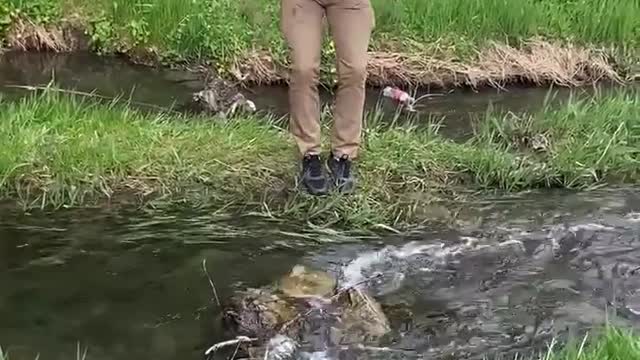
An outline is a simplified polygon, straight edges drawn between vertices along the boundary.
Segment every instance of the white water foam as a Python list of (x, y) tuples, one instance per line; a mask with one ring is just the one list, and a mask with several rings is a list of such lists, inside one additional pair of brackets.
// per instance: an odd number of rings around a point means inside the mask
[[(400, 270), (402, 267), (399, 263), (412, 257), (421, 255), (429, 257), (427, 263), (431, 265), (441, 265), (445, 264), (453, 258), (470, 249), (476, 249), (484, 247), (479, 245), (477, 239), (466, 236), (461, 244), (448, 245), (441, 243), (422, 244), (417, 242), (410, 242), (401, 247), (389, 246), (377, 251), (371, 251), (363, 253), (342, 268), (342, 288), (362, 286), (365, 281), (373, 276), (365, 274), (371, 273), (371, 270), (378, 266), (393, 263), (395, 270), (382, 274), (393, 289), (387, 287), (385, 293), (393, 291), (401, 286), (406, 275)], [(429, 267), (426, 266), (421, 269), (424, 271), (431, 271)]]
[(316, 351), (318, 352), (307, 353), (303, 353), (303, 358), (307, 360), (332, 360), (332, 357), (329, 356), (326, 351)]
[(400, 248), (389, 246), (377, 251), (370, 251), (363, 253), (354, 259), (342, 269), (343, 283), (341, 288), (346, 288), (359, 286), (362, 282), (366, 280), (365, 271), (370, 269), (376, 265), (381, 264), (394, 259), (405, 259), (413, 255), (422, 254), (439, 245), (421, 245), (414, 242), (410, 242)]

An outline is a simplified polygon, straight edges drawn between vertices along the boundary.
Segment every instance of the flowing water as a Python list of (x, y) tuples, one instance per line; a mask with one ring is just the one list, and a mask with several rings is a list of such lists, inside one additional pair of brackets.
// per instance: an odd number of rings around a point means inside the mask
[[(133, 358), (180, 359), (202, 359), (205, 349), (224, 338), (215, 315), (219, 313), (202, 266), (204, 259), (221, 298), (226, 298), (234, 291), (249, 286), (264, 286), (287, 273), (297, 263), (332, 272), (345, 285), (356, 283), (377, 271), (384, 275), (369, 288), (382, 304), (401, 310), (388, 313), (394, 332), (387, 349), (368, 349), (372, 359), (465, 358), (479, 359), (486, 354), (526, 353), (558, 335), (581, 334), (586, 328), (605, 322), (605, 309), (616, 310), (615, 323), (631, 326), (640, 326), (640, 199), (636, 189), (612, 189), (587, 193), (549, 192), (472, 202), (455, 226), (400, 235), (349, 234), (325, 230), (303, 231), (300, 226), (251, 218), (220, 218), (207, 211), (163, 213), (117, 210), (66, 210), (54, 213), (25, 214), (4, 209), (0, 218), (0, 320), (0, 343), (13, 359), (34, 359), (39, 352), (46, 359), (68, 359), (76, 355), (77, 346), (88, 347), (88, 358), (128, 359)], [(341, 358), (356, 358), (360, 349), (344, 353)]]
[[(295, 264), (306, 264), (335, 274), (343, 285), (356, 284), (376, 273), (384, 275), (369, 290), (388, 309), (401, 310), (388, 312), (394, 330), (390, 339), (378, 348), (341, 350), (340, 358), (405, 359), (432, 358), (479, 358), (492, 353), (507, 354), (531, 351), (557, 335), (577, 334), (606, 320), (605, 307), (616, 312), (615, 322), (637, 327), (640, 323), (640, 199), (636, 189), (612, 189), (583, 193), (555, 192), (533, 193), (517, 197), (489, 199), (468, 204), (452, 228), (433, 228), (402, 235), (343, 233), (327, 230), (303, 230), (302, 226), (248, 217), (225, 218), (208, 211), (159, 212), (121, 209), (87, 209), (28, 214), (0, 207), (0, 345), (12, 360), (34, 360), (38, 355), (47, 360), (67, 360), (88, 349), (88, 359), (203, 359), (205, 348), (226, 338), (216, 317), (220, 313), (203, 269), (204, 259), (220, 296), (224, 300), (240, 288), (266, 285), (289, 272)], [(53, 78), (60, 87), (114, 96), (129, 94), (136, 101), (165, 106), (182, 101), (203, 85), (190, 73), (132, 66), (120, 61), (83, 54), (66, 55), (8, 54), (0, 58), (0, 89), (9, 98), (21, 97), (25, 92), (5, 85), (44, 85)], [(488, 103), (510, 111), (532, 110), (542, 105), (546, 90), (517, 89), (506, 92), (456, 93), (429, 100), (423, 115), (446, 116), (446, 128), (454, 138), (468, 131), (470, 118), (485, 111)], [(277, 113), (286, 113), (286, 90), (282, 88), (251, 89), (258, 107)], [(378, 101), (378, 90), (368, 91), (368, 108)], [(560, 98), (566, 98), (568, 91), (559, 91)]]

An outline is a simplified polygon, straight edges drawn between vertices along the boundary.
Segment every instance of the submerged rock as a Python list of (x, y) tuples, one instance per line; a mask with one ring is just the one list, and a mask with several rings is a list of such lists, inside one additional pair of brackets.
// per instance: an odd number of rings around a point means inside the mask
[(239, 91), (235, 85), (223, 79), (215, 79), (208, 82), (204, 89), (193, 94), (189, 102), (183, 106), (185, 110), (195, 113), (203, 113), (215, 115), (224, 119), (235, 114), (239, 111), (250, 113), (256, 112), (256, 108), (255, 104)]
[(279, 327), (288, 322), (294, 320), (299, 310), (298, 306), (291, 300), (277, 294), (272, 289), (259, 289), (249, 288), (235, 294), (230, 300), (223, 313), (223, 324), (226, 330), (230, 332), (235, 336), (246, 336), (259, 339), (260, 341), (264, 341), (276, 335)]
[(389, 321), (380, 304), (363, 289), (354, 287), (337, 291), (335, 278), (325, 272), (309, 269), (303, 266), (295, 266), (291, 272), (275, 283), (258, 289), (252, 288), (238, 292), (231, 298), (223, 313), (224, 325), (230, 336), (246, 336), (258, 339), (259, 345), (251, 350), (261, 355), (250, 354), (259, 358), (264, 356), (268, 348), (275, 347), (281, 350), (279, 359), (286, 359), (285, 353), (293, 354), (298, 347), (292, 344), (311, 344), (312, 347), (324, 349), (337, 346), (368, 344), (375, 344), (391, 331)]
[(293, 267), (292, 271), (278, 282), (278, 290), (288, 297), (297, 298), (312, 298), (314, 297), (327, 298), (331, 296), (335, 293), (337, 284), (336, 279), (326, 272), (314, 270), (298, 265)]
[(338, 298), (339, 310), (339, 318), (341, 325), (336, 330), (340, 331), (339, 344), (344, 345), (350, 345), (374, 343), (391, 331), (389, 321), (380, 304), (371, 296), (366, 292), (357, 288), (351, 288), (342, 293)]

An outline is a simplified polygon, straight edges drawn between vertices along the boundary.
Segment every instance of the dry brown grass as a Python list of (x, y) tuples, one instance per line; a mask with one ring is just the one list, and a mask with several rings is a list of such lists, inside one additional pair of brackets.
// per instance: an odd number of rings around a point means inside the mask
[(25, 51), (41, 51), (68, 52), (80, 50), (84, 50), (88, 48), (88, 41), (81, 27), (75, 25), (71, 22), (64, 23), (63, 25), (55, 25), (47, 26), (35, 23), (28, 19), (16, 19), (12, 23), (5, 38), (6, 45), (11, 49)]
[[(624, 78), (616, 70), (615, 66), (603, 51), (534, 39), (518, 48), (493, 42), (480, 51), (470, 60), (462, 61), (451, 55), (434, 55), (432, 50), (417, 50), (411, 53), (393, 51), (393, 47), (380, 51), (371, 51), (368, 69), (368, 84), (374, 86), (398, 85), (407, 87), (422, 86), (447, 88), (465, 86), (475, 88), (487, 86), (500, 87), (516, 83), (535, 85), (581, 86), (595, 83), (602, 80), (620, 82), (637, 80), (638, 74), (634, 72)], [(36, 24), (26, 18), (14, 21), (5, 39), (9, 48), (27, 51), (43, 51), (66, 52), (88, 49), (88, 42), (81, 22), (65, 20), (63, 24), (47, 27)], [(270, 84), (286, 82), (288, 78), (287, 65), (274, 58), (265, 50), (255, 50), (236, 60), (229, 71), (236, 79), (247, 84)], [(155, 48), (138, 48), (130, 51), (129, 56), (133, 62), (148, 65), (157, 64), (160, 55)]]
[(261, 84), (271, 84), (286, 81), (288, 77), (286, 66), (279, 64), (267, 51), (253, 51), (246, 56), (235, 61), (230, 70), (231, 74), (238, 80), (250, 83)]
[[(425, 54), (396, 53), (380, 51), (370, 52), (370, 61), (368, 67), (368, 84), (375, 86), (393, 85), (410, 86), (455, 87), (459, 86), (480, 87), (484, 86), (499, 87), (515, 83), (523, 83), (537, 85), (554, 84), (564, 86), (582, 86), (604, 80), (618, 82), (626, 81), (616, 71), (603, 52), (571, 45), (561, 45), (539, 40), (532, 40), (520, 48), (494, 43), (477, 53), (475, 59), (465, 62), (452, 58), (444, 60)], [(277, 64), (268, 54), (255, 52), (237, 62), (233, 72), (237, 78), (248, 82), (264, 84), (286, 81), (288, 77), (285, 66)]]

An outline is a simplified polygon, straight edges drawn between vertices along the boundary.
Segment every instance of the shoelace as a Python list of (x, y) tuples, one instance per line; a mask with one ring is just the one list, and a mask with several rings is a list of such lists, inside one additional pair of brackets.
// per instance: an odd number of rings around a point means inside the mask
[(349, 162), (347, 157), (343, 156), (335, 160), (337, 164), (336, 169), (337, 174), (341, 177), (348, 177), (350, 174), (350, 162)]
[(314, 155), (312, 155), (307, 157), (306, 156), (305, 160), (307, 164), (309, 172), (312, 177), (316, 177), (321, 176), (322, 172), (322, 165), (320, 160), (318, 156)]

